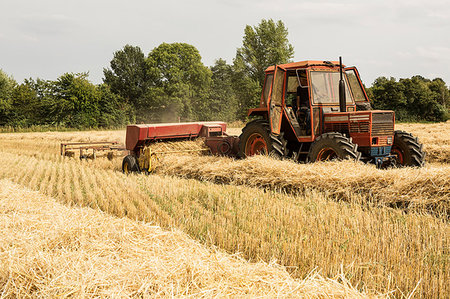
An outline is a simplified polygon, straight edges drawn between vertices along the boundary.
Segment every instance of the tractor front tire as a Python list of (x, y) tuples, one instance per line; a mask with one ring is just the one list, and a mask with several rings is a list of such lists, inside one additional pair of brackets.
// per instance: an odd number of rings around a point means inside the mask
[(287, 153), (287, 149), (286, 147), (287, 141), (284, 139), (283, 134), (276, 135), (271, 133), (268, 121), (262, 119), (258, 119), (250, 122), (243, 128), (242, 133), (239, 137), (239, 148), (238, 157), (243, 158), (260, 154), (269, 154), (279, 158), (285, 157)]
[(395, 160), (394, 164), (401, 167), (406, 166), (419, 167), (423, 167), (425, 163), (425, 153), (422, 148), (424, 147), (419, 142), (418, 138), (409, 133), (402, 131), (395, 131), (393, 145), (391, 150), (391, 154), (395, 156)]
[(359, 161), (362, 154), (357, 150), (357, 144), (352, 143), (352, 139), (345, 136), (340, 133), (333, 132), (331, 133), (325, 133), (318, 137), (312, 144), (308, 153), (307, 162), (325, 161), (334, 160), (340, 160), (349, 159)]
[(135, 172), (139, 172), (139, 165), (138, 165), (136, 157), (132, 155), (127, 155), (123, 160), (122, 165), (122, 169), (123, 173), (128, 174)]

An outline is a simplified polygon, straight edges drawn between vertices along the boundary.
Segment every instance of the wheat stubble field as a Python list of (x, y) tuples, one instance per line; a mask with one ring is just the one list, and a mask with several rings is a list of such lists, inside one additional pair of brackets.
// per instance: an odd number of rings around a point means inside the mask
[[(376, 170), (374, 166), (345, 161), (319, 164), (298, 164), (261, 157), (244, 160), (204, 156), (164, 156), (155, 174), (125, 176), (120, 172), (121, 158), (86, 161), (59, 157), (59, 142), (64, 141), (124, 141), (124, 131), (21, 133), (0, 133), (0, 187), (4, 190), (0, 197), (0, 294), (43, 295), (109, 295), (120, 294), (126, 296), (158, 295), (193, 296), (309, 296), (373, 296), (443, 298), (450, 295), (449, 279), (450, 126), (450, 122), (438, 124), (401, 124), (396, 127), (416, 134), (424, 144), (428, 164), (423, 168)], [(168, 248), (150, 249), (154, 238), (158, 239), (166, 235), (171, 241), (163, 240)], [(98, 259), (98, 268), (80, 262)], [(122, 266), (113, 267), (110, 255)], [(243, 258), (251, 263), (229, 255), (225, 251)], [(84, 212), (92, 216), (92, 220), (81, 216)], [(204, 253), (197, 255), (191, 245)], [(62, 275), (75, 270), (78, 275)], [(118, 237), (118, 227), (125, 232)], [(101, 277), (98, 271), (110, 273)], [(187, 258), (181, 262), (179, 254)]]

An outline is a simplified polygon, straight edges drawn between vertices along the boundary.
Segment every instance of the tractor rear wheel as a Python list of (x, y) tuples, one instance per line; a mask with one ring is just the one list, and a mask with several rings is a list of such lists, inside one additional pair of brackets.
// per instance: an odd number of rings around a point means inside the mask
[(395, 165), (400, 166), (413, 166), (420, 167), (424, 166), (425, 160), (425, 152), (423, 152), (421, 143), (419, 143), (418, 138), (409, 133), (402, 131), (395, 131), (393, 145), (391, 150), (391, 154), (395, 156)]
[(287, 142), (283, 137), (283, 134), (277, 135), (271, 134), (269, 122), (262, 119), (258, 119), (250, 122), (243, 128), (242, 133), (239, 137), (239, 157), (244, 158), (250, 156), (261, 154), (271, 154), (277, 157), (281, 158), (286, 156), (287, 152), (286, 146)]
[(128, 174), (132, 173), (133, 172), (139, 172), (139, 167), (135, 156), (131, 155), (128, 155), (123, 159), (122, 168), (123, 173)]
[(312, 144), (309, 151), (307, 159), (308, 162), (324, 161), (335, 160), (351, 159), (357, 161), (361, 158), (361, 153), (357, 151), (357, 144), (352, 143), (352, 139), (345, 136), (340, 133), (333, 132), (331, 133), (325, 133), (317, 138)]

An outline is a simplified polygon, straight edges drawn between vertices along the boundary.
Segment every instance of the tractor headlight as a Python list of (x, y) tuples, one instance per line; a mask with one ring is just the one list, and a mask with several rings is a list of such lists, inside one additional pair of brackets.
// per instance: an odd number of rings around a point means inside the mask
[(387, 144), (390, 145), (393, 143), (393, 137), (391, 136), (387, 138)]

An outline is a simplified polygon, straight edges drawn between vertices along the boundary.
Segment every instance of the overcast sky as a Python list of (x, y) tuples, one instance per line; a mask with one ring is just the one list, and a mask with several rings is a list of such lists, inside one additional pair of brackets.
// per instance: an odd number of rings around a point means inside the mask
[(130, 0), (126, 1), (106, 0), (0, 0), (0, 68), (20, 82), (29, 77), (54, 80), (65, 72), (89, 72), (92, 83), (102, 83), (103, 68), (108, 67), (114, 52), (128, 44), (140, 46), (146, 55), (162, 42), (186, 42), (198, 48), (205, 65), (211, 66), (217, 58), (224, 58), (231, 64), (237, 48), (241, 46), (245, 25), (258, 25), (262, 19), (282, 20), (289, 31), (289, 39), (295, 50), (294, 60), (336, 60), (342, 55), (345, 64), (357, 66), (365, 84), (370, 86), (378, 76), (390, 76), (404, 78), (419, 74), (430, 79), (441, 77), (450, 85), (450, 0), (343, 0), (339, 1), (305, 0), (261, 0), (178, 0)]

